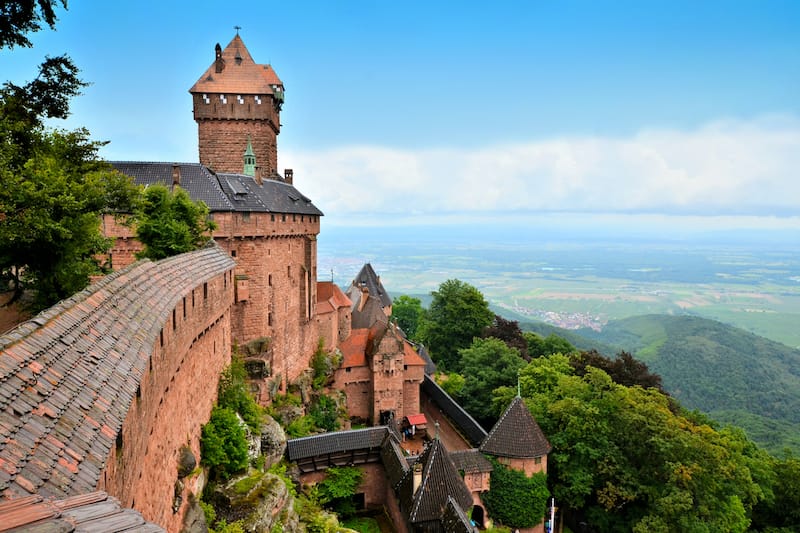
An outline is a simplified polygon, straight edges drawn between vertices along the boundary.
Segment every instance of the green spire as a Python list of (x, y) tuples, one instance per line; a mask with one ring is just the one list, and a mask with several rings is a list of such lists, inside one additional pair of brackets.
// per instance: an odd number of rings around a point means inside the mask
[(250, 176), (255, 177), (256, 159), (252, 146), (250, 137), (248, 134), (247, 141), (247, 146), (243, 157), (244, 161), (244, 167), (243, 174)]

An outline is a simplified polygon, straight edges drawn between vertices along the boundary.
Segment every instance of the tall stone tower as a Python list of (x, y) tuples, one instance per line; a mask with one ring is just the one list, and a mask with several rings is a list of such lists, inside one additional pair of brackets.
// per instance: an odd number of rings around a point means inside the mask
[(258, 181), (277, 177), (277, 136), (280, 131), (280, 112), (284, 97), (283, 84), (270, 65), (260, 65), (255, 63), (238, 33), (223, 50), (218, 43), (215, 48), (215, 58), (212, 64), (190, 90), (193, 100), (193, 114), (198, 126), (200, 163), (207, 166), (216, 172), (244, 173), (244, 157), (250, 141), (255, 159), (254, 177)]

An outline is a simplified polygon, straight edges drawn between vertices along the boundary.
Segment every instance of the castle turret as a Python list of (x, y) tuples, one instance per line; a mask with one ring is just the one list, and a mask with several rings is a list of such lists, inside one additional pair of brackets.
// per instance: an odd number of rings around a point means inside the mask
[(284, 97), (283, 84), (270, 65), (260, 65), (255, 63), (238, 33), (224, 49), (216, 44), (214, 61), (189, 91), (192, 95), (194, 117), (198, 124), (199, 150), (200, 163), (207, 166), (216, 172), (243, 173), (242, 154), (247, 150), (249, 137), (252, 157), (260, 163), (254, 173), (257, 180), (277, 177), (277, 136), (280, 131), (280, 112)]

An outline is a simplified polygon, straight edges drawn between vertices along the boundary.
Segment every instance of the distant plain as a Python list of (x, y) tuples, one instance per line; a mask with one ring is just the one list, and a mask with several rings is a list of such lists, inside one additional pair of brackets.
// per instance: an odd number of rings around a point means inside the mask
[(607, 321), (645, 314), (688, 314), (714, 319), (794, 347), (800, 347), (800, 243), (793, 235), (732, 233), (665, 238), (660, 236), (630, 238), (610, 235), (547, 234), (478, 227), (440, 228), (323, 228), (318, 244), (318, 279), (332, 279), (345, 288), (364, 262), (371, 262), (391, 296), (407, 294), (425, 299), (446, 279), (457, 278), (476, 286), (492, 304), (518, 320), (539, 320), (570, 329), (583, 327), (602, 328)]

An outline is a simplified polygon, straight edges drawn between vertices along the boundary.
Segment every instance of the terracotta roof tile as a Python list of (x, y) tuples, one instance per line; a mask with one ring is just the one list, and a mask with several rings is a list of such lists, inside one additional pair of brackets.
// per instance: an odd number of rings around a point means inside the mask
[(411, 343), (407, 341), (404, 341), (404, 364), (411, 366), (425, 366), (426, 362), (420, 356), (416, 351)]
[(283, 84), (270, 65), (260, 65), (255, 63), (238, 33), (222, 51), (222, 59), (224, 63), (224, 69), (217, 73), (216, 59), (188, 92), (192, 93), (237, 94), (274, 94), (277, 85), (282, 92)]
[[(84, 291), (54, 306), (0, 338), (0, 451), (0, 489), (5, 499), (35, 492), (56, 497), (93, 490), (130, 405), (159, 332), (179, 300), (198, 284), (233, 268), (234, 261), (217, 246), (153, 263), (148, 261), (136, 263), (127, 269), (102, 279)], [(145, 298), (129, 297), (134, 289)], [(163, 290), (168, 282), (171, 290)]]
[(343, 355), (342, 368), (367, 366), (366, 353), (370, 336), (370, 330), (366, 329), (353, 329), (349, 337), (340, 343), (340, 349)]

